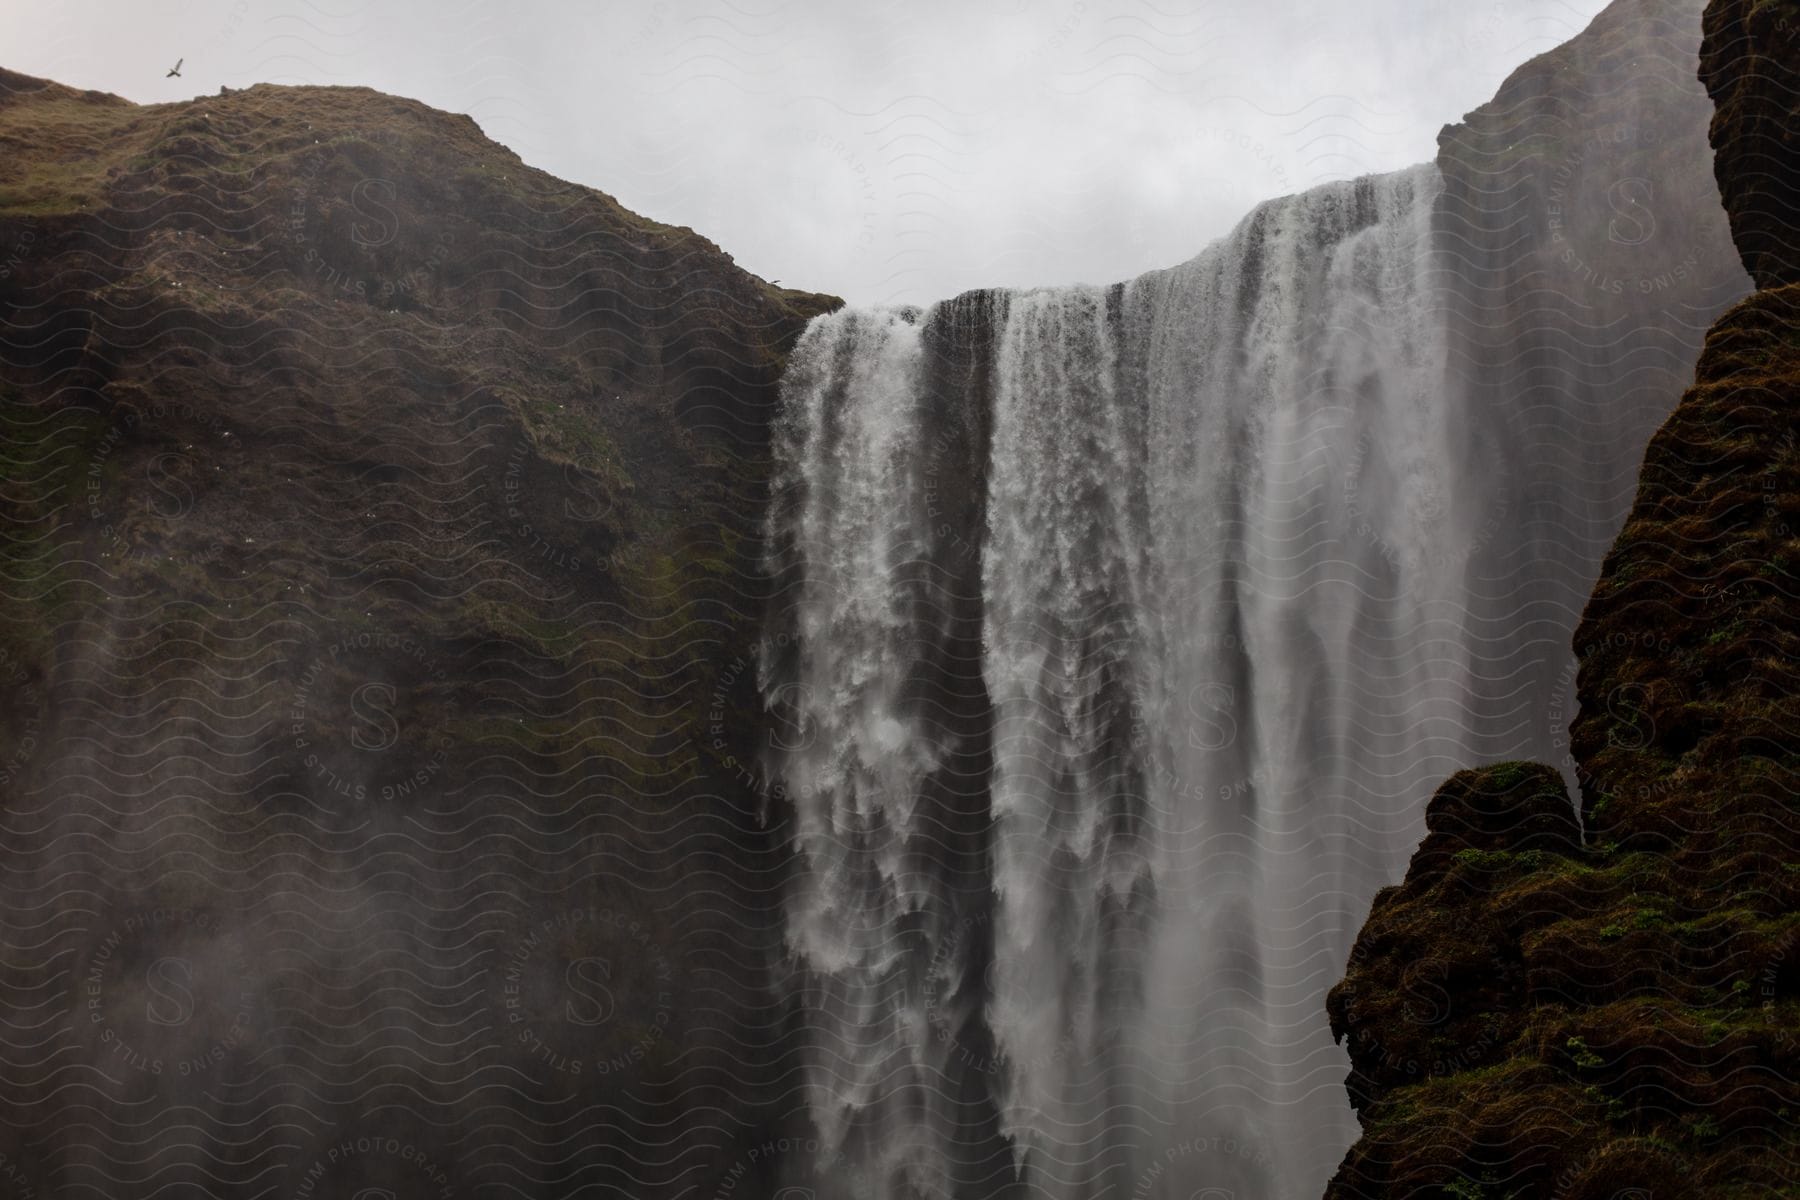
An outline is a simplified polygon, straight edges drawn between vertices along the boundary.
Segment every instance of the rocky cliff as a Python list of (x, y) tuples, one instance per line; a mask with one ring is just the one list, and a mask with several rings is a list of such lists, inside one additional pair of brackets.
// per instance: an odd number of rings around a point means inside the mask
[(1758, 286), (1768, 288), (1791, 282), (1800, 271), (1800, 253), (1792, 234), (1800, 224), (1800, 119), (1800, 4), (1792, 0), (1733, 0), (1709, 5), (1706, 18), (1707, 41), (1700, 72), (1717, 109), (1712, 130), (1716, 172), (1737, 243)]
[(1750, 289), (1719, 211), (1705, 132), (1712, 109), (1694, 71), (1702, 36), (1702, 0), (1614, 0), (1578, 37), (1518, 67), (1489, 102), (1440, 132), (1438, 164), (1445, 186), (1433, 221), (1449, 284), (1442, 290), (1450, 315), (1450, 400), (1462, 446), (1457, 472), (1487, 482), (1498, 501), (1470, 537), (1470, 601), (1464, 616), (1483, 642), (1475, 661), (1487, 699), (1505, 718), (1480, 724), (1467, 706), (1459, 716), (1478, 754), (1495, 759), (1564, 757), (1571, 629), (1631, 498), (1645, 444), (1689, 381), (1707, 325)]
[(752, 653), (769, 413), (783, 356), (809, 317), (836, 302), (758, 281), (700, 235), (636, 217), (608, 197), (535, 172), (463, 118), (363, 89), (257, 88), (153, 107), (0, 71), (0, 503), (8, 530), (1, 560), (0, 894), (8, 1032), (0, 1041), (0, 1166), (14, 1195), (283, 1194), (678, 1194), (756, 1175), (772, 1117), (746, 1096), (785, 1109), (768, 968), (778, 933), (769, 899), (782, 862), (755, 812)]
[(1792, 165), (1791, 4), (1719, 0), (1707, 12), (1701, 76), (1720, 107), (1712, 128), (1720, 186), (1746, 266), (1764, 289), (1726, 313), (1709, 332), (1693, 386), (1649, 444), (1630, 516), (1613, 546), (1576, 634), (1578, 711), (1570, 732), (1578, 805), (1552, 767), (1512, 762), (1457, 774), (1437, 793), (1405, 882), (1378, 895), (1328, 1012), (1353, 1058), (1350, 1092), (1364, 1128), (1327, 1192), (1330, 1197), (1734, 1197), (1790, 1195), (1800, 1170), (1800, 765), (1795, 746), (1800, 616), (1800, 451), (1800, 304)]
[[(797, 981), (773, 978), (786, 829), (761, 823), (752, 765), (782, 729), (758, 730), (751, 638), (769, 584), (757, 582), (775, 378), (805, 319), (835, 302), (756, 281), (706, 240), (529, 169), (465, 120), (362, 89), (257, 88), (153, 108), (0, 72), (0, 506), (9, 527), (0, 566), (0, 972), (0, 1180), (16, 1194), (765, 1195), (779, 1160), (814, 1160), (785, 1002)], [(1469, 423), (1459, 463), (1503, 497), (1482, 520), (1524, 526), (1518, 539), (1475, 528), (1468, 573), (1491, 588), (1469, 617), (1494, 666), (1483, 691), (1533, 715), (1470, 734), (1495, 755), (1532, 753), (1572, 617), (1615, 526), (1642, 444), (1687, 375), (1701, 331), (1743, 287), (1705, 183), (1691, 64), (1665, 47), (1700, 43), (1694, 0), (1621, 0), (1580, 40), (1521, 69), (1498, 99), (1444, 133), (1436, 235), (1464, 247), (1453, 356), (1486, 415)], [(1520, 766), (1462, 776), (1436, 801), (1416, 877), (1381, 900), (1332, 1010), (1357, 1055), (1352, 1088), (1371, 1131), (1346, 1168), (1377, 1194), (1469, 1145), (1515, 1147), (1514, 1127), (1573, 1137), (1571, 1121), (1484, 1080), (1532, 1037), (1514, 926), (1584, 912), (1551, 885), (1567, 874), (1604, 891), (1610, 851), (1582, 841), (1554, 772)], [(942, 997), (976, 1187), (1011, 1161), (980, 1087), (997, 1063), (974, 982)], [(934, 406), (982, 390), (991, 296), (949, 303), (926, 336)], [(964, 523), (975, 491), (988, 437), (972, 427), (932, 448), (931, 495)], [(920, 673), (959, 726), (981, 703), (973, 662), (936, 648)], [(1537, 1065), (1588, 1071), (1610, 1008), (1566, 1000), (1569, 1011), (1602, 1013)], [(967, 893), (985, 904), (983, 813), (955, 809)], [(1507, 918), (1483, 916), (1505, 866), (1546, 883)], [(1586, 1142), (1572, 1159), (1547, 1150), (1513, 1191), (1584, 1178)], [(1514, 1161), (1490, 1156), (1424, 1187), (1466, 1196)], [(1484, 1126), (1405, 1099), (1440, 1085), (1472, 1096)], [(1644, 1075), (1569, 1084), (1607, 1115)], [(973, 594), (979, 558), (957, 543), (943, 560), (961, 595)], [(947, 780), (990, 752), (976, 735), (945, 760)], [(960, 606), (945, 646), (973, 645), (974, 610)], [(1699, 463), (1738, 461), (1697, 442)]]

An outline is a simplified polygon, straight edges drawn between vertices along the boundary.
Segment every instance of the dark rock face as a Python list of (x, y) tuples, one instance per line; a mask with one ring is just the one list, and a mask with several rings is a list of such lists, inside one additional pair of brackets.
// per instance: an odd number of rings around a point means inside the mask
[(1547, 767), (1505, 764), (1455, 776), (1432, 803), (1431, 830), (1401, 887), (1380, 894), (1328, 1010), (1356, 1065), (1349, 1086), (1366, 1131), (1332, 1182), (1333, 1197), (1433, 1194), (1460, 1182), (1505, 1193), (1606, 1197), (1633, 1186), (1659, 1197), (1771, 1194), (1800, 1170), (1800, 837), (1792, 756), (1799, 602), (1792, 531), (1800, 520), (1800, 354), (1800, 288), (1759, 292), (1715, 326), (1694, 387), (1650, 446), (1640, 495), (1577, 633), (1582, 710), (1572, 730), (1588, 837), (1577, 847), (1554, 815), (1560, 791)]
[(1800, 282), (1800, 127), (1800, 4), (1792, 0), (1732, 0), (1708, 6), (1700, 75), (1717, 107), (1712, 130), (1716, 171), (1736, 242), (1758, 287), (1769, 288)]
[(0, 1162), (30, 1193), (351, 1195), (357, 1193), (710, 1194), (728, 1177), (750, 1188), (782, 1099), (774, 985), (779, 832), (761, 826), (752, 770), (758, 520), (767, 500), (766, 428), (782, 358), (808, 318), (834, 301), (763, 284), (698, 235), (635, 217), (605, 196), (537, 173), (461, 118), (363, 89), (255, 88), (153, 108), (0, 72), (0, 404), (8, 536), (0, 565), (0, 909), (9, 932), (0, 996), (27, 1020), (1, 1035)]
[[(1648, 447), (1633, 508), (1607, 559), (1576, 636), (1579, 708), (1570, 733), (1585, 836), (1578, 844), (1554, 811), (1563, 803), (1548, 768), (1506, 763), (1453, 777), (1432, 804), (1431, 830), (1402, 885), (1380, 894), (1329, 1008), (1334, 1030), (1352, 1049), (1351, 1095), (1365, 1129), (1330, 1186), (1329, 1196), (1719, 1197), (1785, 1194), (1800, 1173), (1800, 792), (1794, 751), (1800, 631), (1800, 286), (1765, 289), (1725, 314), (1709, 333), (1693, 386)], [(1794, 120), (1765, 37), (1775, 5), (1718, 2), (1707, 14), (1706, 79), (1721, 108), (1712, 129), (1722, 190), (1745, 261), (1761, 283), (1784, 280), (1780, 214), (1800, 197), (1767, 163)]]
[(1580, 846), (1580, 833), (1560, 780), (1540, 766), (1532, 765), (1519, 770), (1470, 769), (1452, 777), (1433, 798), (1427, 809), (1427, 835), (1413, 858), (1412, 883), (1430, 882), (1442, 877), (1454, 862), (1466, 861), (1465, 851), (1482, 852), (1539, 850), (1566, 855)]

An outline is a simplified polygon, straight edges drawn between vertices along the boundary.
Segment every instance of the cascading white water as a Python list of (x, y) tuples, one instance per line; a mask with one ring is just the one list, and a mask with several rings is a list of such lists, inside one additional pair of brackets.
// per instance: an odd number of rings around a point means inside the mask
[[(808, 1086), (827, 1196), (994, 1196), (1016, 1178), (1033, 1196), (1282, 1199), (1313, 1193), (1356, 1133), (1323, 1006), (1375, 888), (1399, 875), (1434, 784), (1474, 758), (1470, 739), (1488, 717), (1471, 663), (1483, 653), (1469, 621), (1468, 562), (1505, 507), (1504, 455), (1471, 467), (1451, 442), (1468, 398), (1447, 380), (1446, 276), (1431, 236), (1439, 173), (1425, 166), (1271, 201), (1191, 262), (1117, 286), (1000, 293), (914, 312), (846, 311), (813, 322), (785, 379), (770, 564), (786, 583), (762, 670), (765, 694), (795, 741), (769, 764), (793, 801), (800, 875), (788, 898), (788, 944), (807, 976)], [(933, 865), (947, 851), (942, 777), (966, 730), (934, 708), (926, 663), (934, 657), (978, 659), (992, 757), (962, 792), (981, 799), (986, 863), (978, 904)], [(940, 507), (943, 416), (973, 406), (986, 443), (972, 518), (958, 526)], [(979, 548), (979, 636), (952, 636), (938, 588), (951, 545)], [(946, 1011), (971, 983), (993, 1060), (957, 1073), (968, 1027)], [(973, 311), (990, 326), (967, 346), (949, 326)], [(1000, 1144), (998, 1167), (975, 1147)]]
[(839, 1150), (849, 1141), (858, 1119), (880, 1126), (879, 1161), (933, 1179), (928, 1146), (900, 1146), (909, 1091), (931, 1094), (916, 1003), (909, 1003), (903, 964), (906, 926), (914, 914), (928, 914), (933, 888), (913, 850), (922, 780), (936, 766), (934, 746), (902, 697), (920, 653), (903, 574), (921, 555), (930, 528), (922, 499), (924, 448), (919, 393), (922, 359), (919, 328), (905, 314), (842, 312), (818, 321), (793, 356), (785, 382), (790, 404), (776, 429), (777, 490), (803, 489), (789, 519), (792, 551), (806, 564), (791, 635), (798, 660), (790, 678), (776, 686), (765, 668), (764, 688), (783, 713), (782, 773), (795, 802), (801, 868), (788, 899), (788, 941), (810, 974), (808, 1090), (822, 1141)]
[(1423, 168), (1315, 190), (1259, 209), (1230, 239), (1178, 269), (1138, 280), (1127, 289), (1127, 326), (1142, 345), (1148, 451), (1153, 691), (1145, 697), (1159, 916), (1146, 954), (1145, 1014), (1137, 1026), (1155, 1151), (1172, 1144), (1211, 1147), (1152, 1194), (1188, 1197), (1194, 1180), (1229, 1187), (1239, 1196), (1294, 1196), (1314, 1188), (1355, 1134), (1338, 1092), (1341, 1060), (1319, 1011), (1324, 991), (1336, 980), (1367, 898), (1403, 861), (1431, 790), (1461, 753), (1463, 571), (1483, 480), (1449, 478), (1454, 400), (1445, 385), (1445, 341), (1430, 234), (1437, 171)]
[(1095, 1196), (1108, 1181), (1124, 1192), (1171, 1146), (1207, 1146), (1160, 1188), (1185, 1200), (1193, 1182), (1226, 1181), (1241, 1195), (1279, 1195), (1319, 1178), (1312, 1147), (1336, 1157), (1352, 1135), (1319, 1002), (1342, 960), (1354, 907), (1388, 874), (1397, 844), (1358, 854), (1358, 827), (1394, 828), (1396, 810), (1417, 811), (1455, 749), (1460, 555), (1471, 539), (1444, 501), (1453, 498), (1444, 396), (1445, 343), (1429, 253), (1433, 168), (1317, 189), (1261, 208), (1228, 239), (1176, 270), (1141, 277), (1113, 296), (1077, 288), (1016, 297), (997, 352), (985, 567), (986, 675), (996, 712), (994, 886), (998, 896), (992, 1024), (1010, 1068), (1001, 1104), (1006, 1130), (1035, 1156), (1034, 1186), (1052, 1195)]
[(982, 589), (985, 606), (983, 672), (995, 712), (993, 889), (997, 895), (990, 1021), (1008, 1068), (1000, 1118), (1036, 1184), (1052, 1194), (1093, 1191), (1112, 1168), (1109, 1154), (1094, 1154), (1091, 1124), (1116, 1092), (1120, 1021), (1131, 1009), (1139, 963), (1132, 913), (1151, 903), (1153, 831), (1144, 829), (1141, 763), (1128, 735), (1139, 696), (1147, 581), (1143, 523), (1143, 398), (1121, 385), (1116, 307), (1105, 292), (1082, 288), (1031, 292), (1015, 299), (997, 347)]

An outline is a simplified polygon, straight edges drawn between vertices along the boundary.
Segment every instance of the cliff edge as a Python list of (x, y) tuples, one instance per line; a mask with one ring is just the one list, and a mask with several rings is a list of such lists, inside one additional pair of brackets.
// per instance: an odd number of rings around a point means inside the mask
[(1576, 635), (1578, 713), (1570, 729), (1578, 807), (1551, 766), (1510, 762), (1459, 773), (1440, 789), (1404, 883), (1380, 892), (1328, 1008), (1333, 1030), (1352, 1052), (1350, 1092), (1364, 1129), (1327, 1191), (1329, 1197), (1736, 1197), (1789, 1195), (1800, 1174), (1800, 713), (1800, 538), (1800, 298), (1790, 252), (1800, 241), (1790, 156), (1793, 48), (1781, 43), (1783, 3), (1716, 0), (1706, 14), (1701, 76), (1720, 106), (1711, 130), (1722, 193), (1745, 264), (1763, 289), (1730, 310), (1710, 329), (1693, 386), (1648, 446), (1633, 509), (1607, 558)]
[(445, 1194), (457, 1192), (688, 1194), (740, 1177), (785, 1110), (775, 981), (780, 845), (756, 814), (753, 654), (769, 422), (783, 358), (809, 318), (837, 302), (755, 279), (707, 239), (530, 168), (465, 118), (362, 88), (258, 87), (153, 107), (0, 71), (0, 504), (7, 526), (0, 576), (0, 911), (10, 932), (0, 995), (25, 1022), (0, 1040), (0, 1162), (17, 1194)]

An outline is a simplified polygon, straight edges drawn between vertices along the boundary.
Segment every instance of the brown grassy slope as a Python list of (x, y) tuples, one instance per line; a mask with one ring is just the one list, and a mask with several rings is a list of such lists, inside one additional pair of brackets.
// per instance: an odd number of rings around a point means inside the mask
[[(255, 1037), (235, 1038), (197, 1018), (182, 1035), (121, 1024), (123, 1041), (170, 1037), (169, 1060), (226, 1046), (206, 1078), (121, 1072), (86, 1023), (63, 1019), (0, 1046), (9, 1074), (0, 1150), (47, 1194), (70, 1184), (255, 1190), (275, 1168), (287, 1187), (340, 1131), (395, 1132), (430, 1146), (468, 1182), (665, 1194), (726, 1168), (779, 1093), (767, 985), (775, 847), (758, 827), (748, 778), (757, 527), (766, 489), (764, 434), (781, 360), (808, 317), (834, 300), (765, 285), (698, 234), (634, 216), (605, 195), (535, 172), (464, 118), (364, 89), (259, 87), (179, 104), (141, 106), (0, 71), (0, 672), (9, 680), (0, 735), (4, 923), (35, 930), (0, 978), (8, 1005), (56, 1014), (71, 1002), (55, 971), (89, 962), (115, 915), (162, 903), (198, 916), (176, 949), (149, 937), (138, 950), (200, 963), (235, 954), (227, 979), (254, 992)], [(576, 958), (604, 959), (616, 1011), (555, 1055), (588, 1060), (578, 1076), (508, 1034), (495, 979), (534, 921), (601, 913), (535, 959), (549, 1021)], [(141, 1019), (143, 1000), (117, 996), (119, 1022)]]

